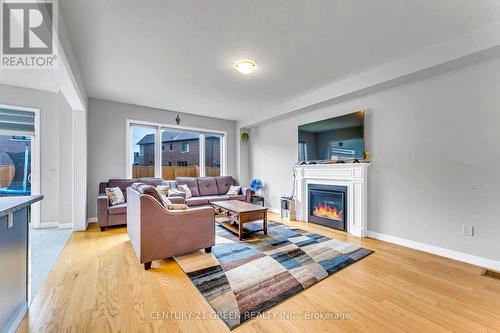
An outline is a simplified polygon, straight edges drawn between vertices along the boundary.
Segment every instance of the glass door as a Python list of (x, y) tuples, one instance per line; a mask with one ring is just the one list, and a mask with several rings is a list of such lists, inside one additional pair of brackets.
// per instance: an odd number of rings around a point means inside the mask
[(166, 180), (173, 180), (177, 177), (200, 177), (200, 133), (196, 132), (176, 129), (165, 128), (161, 130), (161, 177)]
[(24, 196), (31, 195), (31, 157), (32, 137), (28, 136), (4, 135), (0, 135), (0, 196)]

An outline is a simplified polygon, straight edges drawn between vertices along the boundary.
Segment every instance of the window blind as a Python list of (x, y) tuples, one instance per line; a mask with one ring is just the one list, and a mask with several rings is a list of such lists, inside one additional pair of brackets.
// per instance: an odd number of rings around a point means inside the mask
[(26, 135), (34, 135), (35, 129), (35, 116), (34, 112), (14, 110), (2, 108), (0, 108), (0, 131), (13, 132), (21, 132)]

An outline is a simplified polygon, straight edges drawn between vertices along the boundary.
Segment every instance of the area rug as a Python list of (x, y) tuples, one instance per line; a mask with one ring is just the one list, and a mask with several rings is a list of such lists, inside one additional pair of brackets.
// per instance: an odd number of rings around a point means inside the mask
[(238, 237), (220, 226), (216, 230), (216, 244), (209, 255), (200, 251), (176, 258), (179, 265), (222, 320), (232, 329), (279, 303), (372, 253), (373, 251), (351, 244), (332, 239), (324, 236), (271, 221), (268, 225), (268, 236), (258, 232), (239, 243)]

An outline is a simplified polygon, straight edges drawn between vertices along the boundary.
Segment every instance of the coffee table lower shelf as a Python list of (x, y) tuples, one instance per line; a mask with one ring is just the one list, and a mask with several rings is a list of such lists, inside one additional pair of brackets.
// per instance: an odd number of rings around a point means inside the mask
[[(240, 240), (246, 234), (263, 231), (267, 235), (267, 230), (262, 226), (263, 222), (262, 221), (258, 221), (245, 223), (241, 230), (241, 234), (240, 236), (239, 224), (237, 221), (232, 220), (225, 216), (217, 216), (215, 219), (216, 223), (222, 227), (241, 237)], [(257, 225), (261, 223), (261, 226)]]

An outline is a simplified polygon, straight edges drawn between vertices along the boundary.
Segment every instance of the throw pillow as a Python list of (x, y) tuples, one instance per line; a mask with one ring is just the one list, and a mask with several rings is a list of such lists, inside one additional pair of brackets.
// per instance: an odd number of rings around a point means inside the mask
[(166, 185), (158, 185), (156, 188), (160, 194), (165, 195), (163, 196), (168, 196), (168, 192), (170, 191), (170, 186)]
[(168, 198), (168, 197), (161, 192), (157, 190), (159, 197), (160, 195), (162, 205), (166, 208), (168, 208), (168, 205), (171, 205), (172, 203)]
[(234, 196), (239, 194), (241, 189), (241, 186), (237, 186), (231, 185), (226, 195), (229, 195)]
[(122, 190), (118, 187), (114, 187), (116, 188), (105, 188), (105, 192), (109, 200), (110, 205), (112, 206), (124, 203), (125, 199)]
[(166, 208), (169, 210), (187, 210), (188, 208), (188, 206), (184, 204), (171, 204), (166, 206)]
[(182, 185), (178, 185), (178, 187), (181, 191), (185, 193), (185, 198), (187, 199), (192, 197), (192, 194), (188, 186), (189, 185), (184, 184)]

